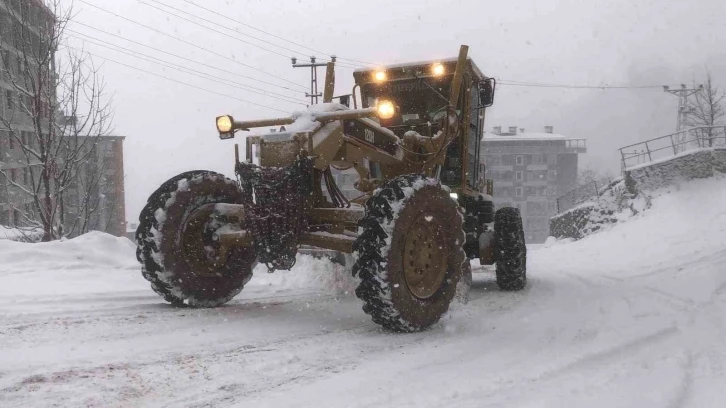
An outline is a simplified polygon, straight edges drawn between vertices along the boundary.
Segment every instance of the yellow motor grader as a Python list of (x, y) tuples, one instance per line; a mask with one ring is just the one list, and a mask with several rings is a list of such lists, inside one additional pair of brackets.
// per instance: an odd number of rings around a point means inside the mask
[[(136, 236), (138, 260), (153, 289), (171, 303), (196, 307), (213, 307), (226, 303), (241, 291), (259, 262), (270, 270), (292, 268), (301, 246), (352, 254), (352, 273), (361, 280), (356, 292), (373, 321), (390, 330), (408, 332), (429, 328), (447, 311), (457, 289), (471, 280), (470, 259), (478, 258), (482, 265), (496, 264), (496, 281), (502, 290), (520, 290), (526, 285), (526, 249), (519, 210), (512, 208), (492, 209), (492, 184), (483, 180), (484, 170), (479, 161), (485, 109), (494, 102), (495, 80), (484, 76), (468, 55), (468, 46), (461, 46), (458, 58), (354, 71), (353, 107), (333, 102), (334, 64), (328, 64), (323, 102), (289, 117), (252, 121), (238, 121), (228, 115), (217, 117), (216, 124), (220, 139), (233, 138), (238, 131), (275, 127), (276, 132), (262, 131), (246, 136), (245, 157), (241, 159), (239, 148), (235, 145), (235, 181), (212, 171), (189, 171), (167, 181), (152, 194), (142, 212)], [(354, 169), (359, 177), (354, 185), (361, 197), (349, 200), (340, 192), (330, 169)], [(356, 98), (356, 89), (360, 95), (360, 108)]]

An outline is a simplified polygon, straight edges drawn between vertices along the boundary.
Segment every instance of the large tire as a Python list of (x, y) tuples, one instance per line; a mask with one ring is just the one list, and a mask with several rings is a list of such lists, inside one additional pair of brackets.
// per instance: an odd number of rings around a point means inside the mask
[(494, 237), (493, 242), (496, 260), (496, 277), (497, 283), (500, 289), (506, 291), (515, 291), (523, 289), (526, 285), (527, 278), (526, 273), (526, 263), (527, 251), (526, 247), (521, 216), (519, 210), (515, 208), (507, 207), (499, 209), (495, 214), (494, 229)]
[(428, 179), (420, 175), (411, 175), (396, 178), (385, 183), (366, 203), (364, 216), (359, 222), (359, 236), (353, 246), (353, 273), (362, 280), (355, 293), (363, 302), (363, 310), (372, 317), (373, 321), (387, 329), (399, 332), (411, 332), (423, 330), (438, 322), (442, 315), (446, 313), (455, 294), (465, 256), (462, 246), (465, 238), (462, 227), (463, 217), (456, 202), (452, 200), (447, 189), (434, 179)]
[[(152, 289), (167, 301), (178, 306), (184, 305), (194, 307), (214, 307), (225, 303), (238, 294), (252, 275), (252, 269), (256, 266), (257, 258), (253, 250), (236, 248), (229, 251), (227, 262), (216, 266), (212, 260), (216, 255), (217, 244), (211, 238), (216, 221), (211, 217), (204, 217), (202, 226), (188, 223), (207, 204), (221, 203), (240, 204), (249, 199), (248, 195), (241, 191), (236, 182), (214, 172), (197, 170), (184, 173), (176, 176), (166, 182), (150, 196), (140, 215), (140, 223), (136, 232), (137, 258), (142, 265), (142, 274), (151, 284)], [(189, 242), (198, 244), (190, 249)], [(196, 231), (189, 237), (189, 231)], [(200, 258), (204, 265), (200, 268)], [(190, 227), (185, 236), (186, 227)]]

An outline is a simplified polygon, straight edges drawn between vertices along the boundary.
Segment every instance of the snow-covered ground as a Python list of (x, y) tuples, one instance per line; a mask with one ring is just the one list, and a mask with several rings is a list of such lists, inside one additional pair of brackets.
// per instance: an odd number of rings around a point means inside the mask
[(456, 306), (432, 331), (404, 335), (384, 332), (369, 320), (339, 274), (330, 264), (302, 257), (293, 271), (268, 275), (260, 268), (244, 291), (227, 306), (209, 310), (176, 309), (163, 303), (140, 276), (130, 241), (94, 233), (67, 242), (31, 245), (0, 240), (0, 407), (43, 406), (291, 407), (726, 407), (726, 178), (689, 182), (655, 199), (652, 208), (629, 221), (577, 242), (547, 244), (529, 252), (529, 287), (521, 293), (499, 293), (490, 273), (476, 273), (470, 303)]

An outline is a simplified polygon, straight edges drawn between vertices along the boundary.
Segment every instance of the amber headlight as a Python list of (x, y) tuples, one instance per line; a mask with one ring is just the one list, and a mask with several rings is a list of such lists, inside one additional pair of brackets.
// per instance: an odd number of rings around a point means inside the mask
[(233, 129), (233, 125), (234, 121), (232, 117), (227, 115), (217, 117), (216, 122), (216, 126), (219, 133), (230, 133)]
[(376, 82), (382, 82), (386, 81), (387, 77), (387, 75), (385, 71), (376, 71), (374, 74), (374, 78)]
[(382, 119), (389, 119), (393, 117), (395, 113), (395, 108), (392, 102), (387, 100), (383, 100), (378, 103), (376, 107), (378, 115)]
[(437, 77), (443, 76), (445, 73), (445, 67), (441, 63), (437, 63), (432, 66), (432, 74)]

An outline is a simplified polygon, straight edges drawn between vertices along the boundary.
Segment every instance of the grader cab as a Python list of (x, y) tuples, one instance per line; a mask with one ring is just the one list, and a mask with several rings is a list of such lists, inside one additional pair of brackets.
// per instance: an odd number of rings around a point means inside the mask
[[(244, 158), (236, 147), (235, 162), (236, 181), (209, 171), (192, 171), (173, 177), (152, 194), (141, 214), (136, 238), (142, 271), (154, 290), (171, 303), (210, 308), (227, 302), (241, 291), (259, 262), (271, 270), (291, 268), (302, 246), (342, 252), (353, 255), (352, 273), (361, 280), (355, 294), (363, 301), (363, 309), (377, 323), (391, 330), (408, 332), (425, 329), (438, 321), (447, 310), (458, 288), (463, 291), (471, 280), (470, 260), (478, 257), (480, 264), (496, 264), (497, 283), (502, 290), (520, 290), (526, 285), (526, 253), (520, 213), (514, 208), (493, 209), (491, 183), (485, 182), (479, 159), (485, 109), (494, 101), (495, 81), (484, 76), (468, 55), (468, 47), (463, 45), (457, 58), (354, 72), (353, 107), (332, 103), (333, 64), (329, 64), (323, 103), (283, 118), (239, 122), (227, 114), (216, 119), (220, 139), (234, 138), (236, 132), (278, 126), (279, 132), (260, 131), (246, 136)], [(361, 195), (349, 201), (340, 191), (330, 169), (354, 169), (359, 178), (354, 185)], [(360, 94), (360, 108), (355, 97), (357, 88)]]

